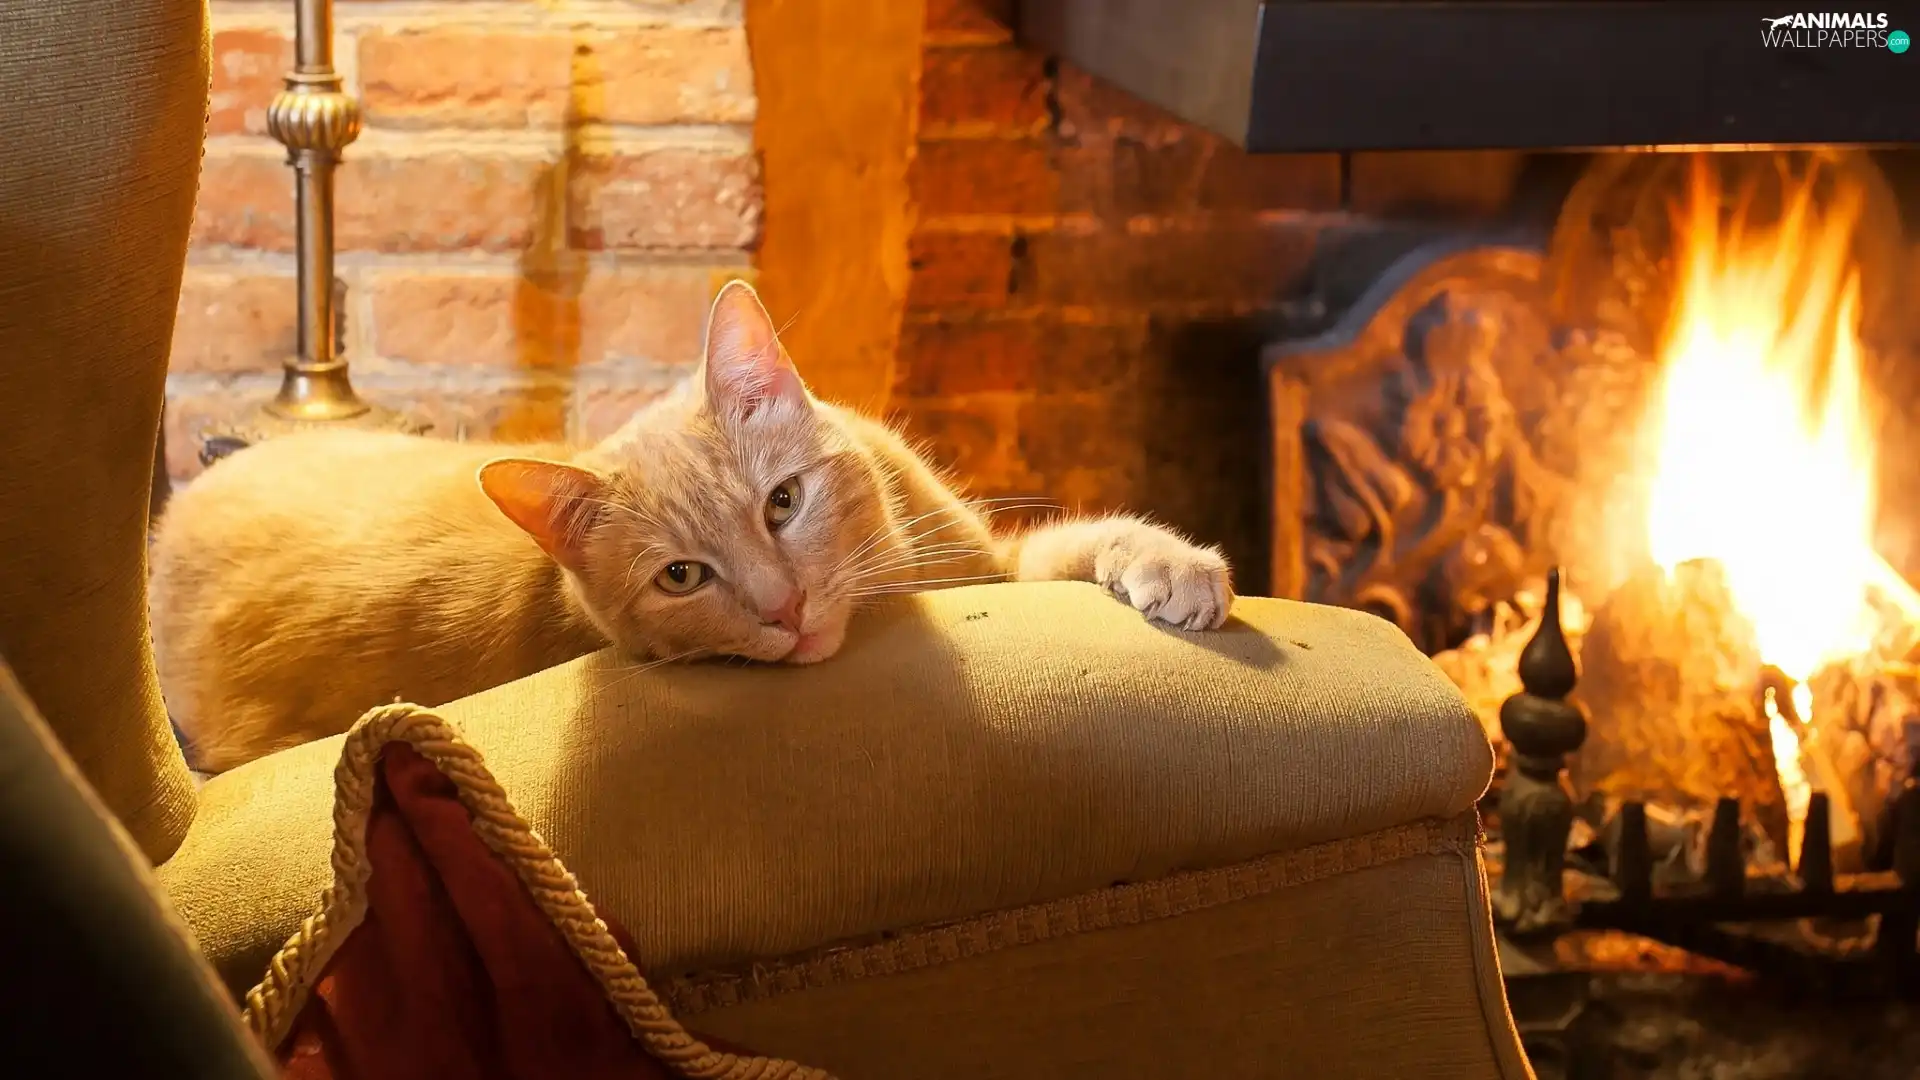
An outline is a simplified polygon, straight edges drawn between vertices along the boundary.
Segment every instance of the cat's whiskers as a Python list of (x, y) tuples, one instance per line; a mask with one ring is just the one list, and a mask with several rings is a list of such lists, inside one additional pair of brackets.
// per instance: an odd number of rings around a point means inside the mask
[(929, 586), (944, 586), (1005, 581), (1010, 576), (1005, 573), (979, 574), (930, 579), (891, 585), (882, 584), (846, 593), (848, 599), (857, 602), (883, 596), (909, 594), (927, 591)]
[(955, 545), (943, 548), (915, 550), (890, 560), (859, 566), (841, 579), (841, 584), (848, 585), (870, 581), (876, 578), (912, 572), (925, 567), (946, 565), (972, 558), (993, 557), (993, 551), (971, 546)]
[(1052, 508), (1058, 504), (1038, 503), (1028, 497), (1007, 497), (962, 502), (956, 505), (943, 505), (904, 521), (884, 521), (857, 547), (849, 553), (846, 562), (858, 556), (886, 538), (898, 534), (910, 534), (913, 526), (938, 515), (949, 515), (951, 520), (923, 534), (911, 534), (919, 537), (931, 536), (956, 524), (965, 524), (973, 517), (987, 516), (999, 510), (983, 509), (997, 503), (1017, 503), (1021, 506), (1009, 506), (1001, 509), (1016, 509), (1028, 506)]
[(708, 650), (696, 648), (643, 661), (635, 660), (612, 669), (616, 677), (597, 686), (588, 694), (587, 703), (592, 704), (598, 701), (601, 696), (610, 691), (627, 685), (644, 673), (666, 665), (699, 657)]
[[(949, 528), (988, 518), (1000, 513), (1028, 509), (1058, 510), (1060, 505), (1025, 497), (1004, 497), (966, 501), (956, 505), (941, 506), (902, 522), (883, 522), (870, 536), (832, 568), (826, 576), (830, 579), (885, 539), (898, 534), (907, 534), (913, 544), (930, 539)], [(938, 515), (947, 515), (950, 520), (920, 533), (912, 532), (913, 526)]]
[[(909, 549), (927, 550), (920, 546), (954, 525), (962, 525), (977, 522), (985, 524), (996, 515), (1023, 510), (1051, 508), (1054, 504), (1007, 499), (999, 501), (1004, 504), (983, 509), (970, 506), (955, 508), (945, 508), (944, 512), (955, 515), (953, 520), (922, 533), (912, 535), (911, 540), (914, 547)], [(991, 529), (989, 525), (988, 533), (991, 540)], [(992, 552), (980, 552), (989, 556)]]
[(968, 540), (957, 539), (943, 543), (923, 546), (911, 544), (897, 549), (874, 552), (850, 566), (843, 564), (840, 569), (858, 577), (878, 567), (907, 564), (926, 557), (961, 552), (984, 555), (991, 554), (990, 550)]
[[(910, 541), (904, 550), (882, 554), (874, 561), (855, 561), (870, 551), (878, 541), (871, 538), (840, 561), (824, 578), (829, 582), (850, 583), (915, 570), (920, 565), (933, 565), (958, 559), (933, 560), (929, 556), (957, 552), (990, 559), (997, 553), (956, 540), (926, 547), (925, 542), (954, 526), (983, 521), (997, 514), (1030, 509), (1058, 510), (1058, 504), (1022, 496), (976, 500), (958, 505), (943, 506), (914, 517), (896, 527), (898, 531), (909, 533)], [(918, 534), (909, 532), (914, 525), (944, 513), (951, 519)], [(851, 563), (854, 571), (846, 573)]]
[(938, 544), (922, 546), (914, 545), (891, 551), (877, 553), (855, 565), (865, 567), (891, 562), (911, 561), (919, 557), (961, 550), (984, 554), (991, 550), (976, 543), (960, 539), (956, 539)]
[(903, 522), (882, 520), (868, 536), (829, 571), (829, 576), (837, 572), (887, 539), (908, 533), (912, 526), (936, 514), (953, 513), (953, 507), (939, 507)]

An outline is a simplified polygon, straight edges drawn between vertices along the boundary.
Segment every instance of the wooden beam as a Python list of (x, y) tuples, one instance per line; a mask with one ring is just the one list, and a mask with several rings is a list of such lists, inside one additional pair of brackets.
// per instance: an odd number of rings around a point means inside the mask
[(917, 137), (925, 0), (746, 0), (745, 10), (758, 102), (756, 141), (763, 171), (765, 222), (756, 258), (759, 288), (776, 320), (791, 322), (783, 337), (809, 385), (822, 397), (876, 411), (884, 408), (891, 389), (909, 278), (908, 253), (911, 206), (907, 176)]

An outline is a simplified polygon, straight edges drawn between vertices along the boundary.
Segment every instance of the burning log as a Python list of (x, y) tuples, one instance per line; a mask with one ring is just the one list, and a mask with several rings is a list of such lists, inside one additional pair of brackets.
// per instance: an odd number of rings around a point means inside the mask
[(1806, 723), (1808, 750), (1828, 762), (1833, 779), (1814, 778), (1816, 785), (1829, 787), (1857, 813), (1858, 853), (1836, 852), (1842, 870), (1854, 869), (1861, 861), (1874, 870), (1890, 867), (1893, 809), (1907, 783), (1920, 777), (1920, 662), (1920, 634), (1903, 615), (1883, 609), (1884, 627), (1868, 654), (1824, 668), (1809, 681), (1814, 714)]
[(1730, 796), (1747, 808), (1779, 851), (1787, 851), (1788, 823), (1767, 720), (1758, 699), (1764, 669), (1751, 626), (1738, 612), (1719, 564), (1703, 559), (1679, 565), (1670, 576), (1652, 565), (1630, 576), (1596, 612), (1582, 643), (1582, 675), (1578, 697), (1590, 714), (1591, 733), (1571, 771), (1577, 793), (1676, 805), (1705, 812)]

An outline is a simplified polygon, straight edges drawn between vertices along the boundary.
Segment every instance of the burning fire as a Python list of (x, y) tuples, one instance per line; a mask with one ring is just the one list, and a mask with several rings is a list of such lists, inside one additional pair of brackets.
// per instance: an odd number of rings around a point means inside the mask
[[(1755, 630), (1761, 656), (1797, 683), (1793, 696), (1803, 722), (1812, 715), (1804, 681), (1827, 662), (1863, 653), (1875, 626), (1868, 597), (1877, 590), (1915, 611), (1920, 599), (1872, 549), (1875, 449), (1861, 385), (1860, 281), (1849, 251), (1865, 200), (1859, 189), (1840, 187), (1817, 201), (1810, 181), (1785, 194), (1779, 223), (1764, 228), (1747, 220), (1744, 202), (1723, 222), (1721, 188), (1702, 163), (1695, 163), (1689, 201), (1678, 216), (1677, 303), (1663, 351), (1663, 384), (1654, 422), (1657, 455), (1648, 516), (1649, 551), (1669, 571), (1686, 561), (1711, 557), (1722, 565), (1735, 603)], [(1767, 703), (1783, 785), (1796, 824), (1803, 818), (1809, 786), (1800, 764), (1798, 736), (1770, 697)]]
[[(1798, 734), (1780, 710), (1774, 689), (1770, 687), (1765, 691), (1764, 704), (1769, 723), (1771, 747), (1789, 818), (1788, 857), (1793, 864), (1798, 865), (1806, 817), (1814, 788), (1800, 759), (1802, 747)], [(1791, 695), (1796, 715), (1803, 720), (1811, 717), (1812, 696), (1810, 687), (1802, 681), (1794, 686)]]

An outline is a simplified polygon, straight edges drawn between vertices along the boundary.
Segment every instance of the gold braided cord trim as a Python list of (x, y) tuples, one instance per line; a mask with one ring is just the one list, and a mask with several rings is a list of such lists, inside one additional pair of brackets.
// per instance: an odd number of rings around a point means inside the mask
[(428, 759), (453, 782), (477, 834), (494, 854), (507, 863), (597, 982), (633, 1034), (653, 1057), (686, 1080), (833, 1080), (826, 1072), (785, 1060), (737, 1055), (713, 1049), (681, 1026), (615, 940), (571, 875), (544, 841), (515, 811), (474, 747), (464, 741), (453, 726), (432, 711), (416, 705), (394, 704), (369, 710), (349, 731), (335, 775), (333, 878), (318, 907), (272, 958), (266, 976), (246, 996), (245, 1022), (270, 1050), (282, 1043), (329, 960), (364, 916), (370, 867), (364, 845), (381, 752), (388, 743), (405, 743)]
[(926, 925), (874, 940), (852, 942), (737, 968), (713, 970), (661, 979), (660, 992), (677, 1015), (688, 1016), (847, 983), (933, 968), (994, 952), (1087, 933), (1132, 926), (1183, 915), (1411, 857), (1445, 855), (1474, 860), (1468, 876), (1478, 876), (1479, 820), (1474, 811), (1451, 818), (1425, 820), (1213, 869), (1178, 873), (1162, 878), (1112, 887), (952, 922)]

